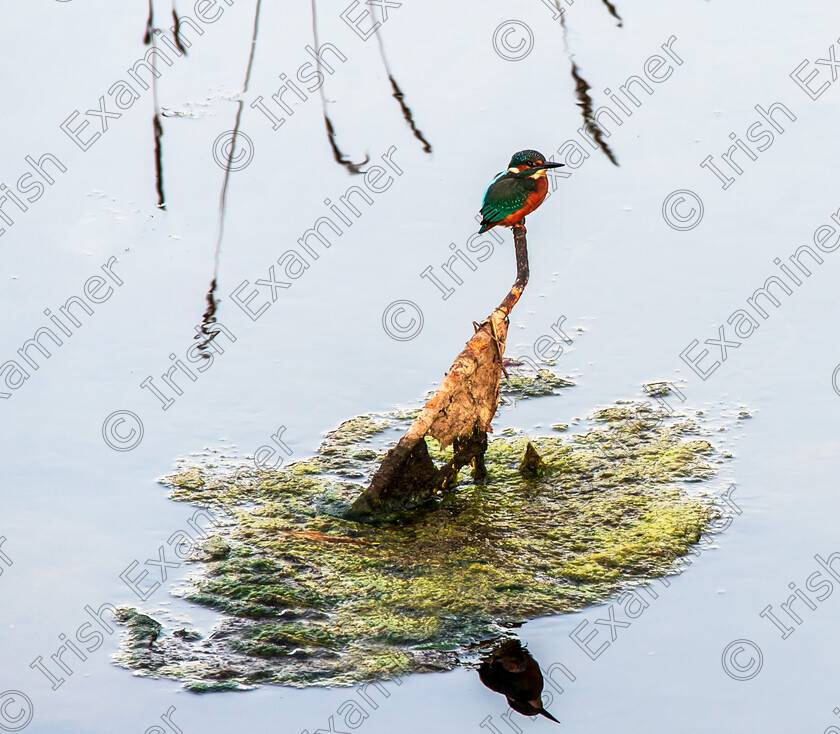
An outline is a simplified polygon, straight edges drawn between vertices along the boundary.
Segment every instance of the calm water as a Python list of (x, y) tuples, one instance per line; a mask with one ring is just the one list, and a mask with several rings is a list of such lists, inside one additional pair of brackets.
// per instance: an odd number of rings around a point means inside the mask
[[(838, 553), (837, 434), (840, 397), (837, 279), (838, 148), (834, 145), (840, 81), (833, 79), (840, 10), (828, 0), (769, 10), (766, 3), (650, 2), (642, 9), (616, 4), (621, 25), (599, 1), (564, 3), (567, 47), (598, 111), (618, 167), (584, 141), (563, 29), (548, 1), (455, 8), (449, 3), (390, 3), (380, 32), (388, 64), (431, 154), (407, 125), (392, 90), (364, 4), (318, 4), (323, 88), (338, 147), (350, 161), (379, 163), (383, 174), (352, 176), (333, 159), (308, 46), (313, 47), (311, 8), (263, 3), (249, 87), (243, 94), (254, 22), (253, 1), (178, 5), (189, 55), (180, 59), (160, 38), (157, 87), (164, 210), (157, 207), (153, 91), (127, 73), (145, 53), (146, 3), (38, 0), (0, 10), (5, 32), (3, 183), (11, 188), (3, 204), (2, 358), (30, 368), (28, 380), (9, 363), (0, 375), (3, 421), (0, 691), (23, 691), (35, 709), (27, 733), (176, 731), (159, 718), (174, 706), (171, 720), (185, 732), (292, 732), (348, 731), (339, 708), (359, 691), (269, 689), (195, 697), (172, 682), (140, 679), (111, 664), (115, 633), (83, 661), (69, 653), (56, 691), (31, 662), (49, 658), (104, 603), (139, 603), (119, 576), (135, 562), (151, 572), (141, 586), (160, 580), (157, 549), (190, 517), (191, 509), (170, 501), (156, 480), (184, 457), (208, 451), (231, 457), (250, 455), (280, 429), (298, 459), (314, 452), (324, 431), (357, 414), (415, 404), (442, 374), (469, 334), (505, 293), (515, 273), (510, 234), (492, 250), (468, 243), (484, 186), (516, 150), (531, 147), (577, 164), (529, 223), (532, 280), (513, 316), (508, 354), (528, 357), (561, 316), (572, 341), (554, 367), (578, 383), (557, 399), (525, 402), (504, 411), (496, 427), (538, 430), (640, 393), (644, 382), (674, 379), (686, 397), (685, 407), (731, 418), (717, 443), (734, 454), (716, 486), (732, 483), (741, 513), (683, 575), (652, 587), (659, 597), (632, 621), (619, 603), (526, 624), (520, 635), (544, 670), (561, 662), (574, 677), (549, 707), (567, 731), (822, 732), (840, 723), (835, 713), (840, 597), (814, 557)], [(366, 732), (551, 731), (557, 723), (505, 714), (505, 699), (483, 687), (472, 669), (389, 682), (359, 727)], [(351, 222), (309, 268), (288, 279), (281, 272), (319, 216), (339, 221), (332, 204)], [(181, 564), (142, 606), (209, 630), (214, 615), (174, 600), (168, 592), (189, 570)], [(216, 322), (224, 327), (213, 362), (189, 362), (215, 274)], [(663, 201), (680, 189), (702, 199), (703, 219), (691, 229), (675, 230), (663, 219)], [(216, 268), (220, 194), (238, 100), (243, 101), (239, 143), (228, 185), (224, 234)], [(62, 344), (45, 341), (51, 356), (27, 349), (35, 370), (17, 352), (42, 326), (54, 328)], [(685, 228), (700, 204), (683, 193), (668, 210), (672, 223)], [(24, 726), (22, 701), (5, 697), (0, 730)], [(747, 303), (772, 275), (780, 306), (758, 297), (766, 319)], [(570, 638), (596, 629), (590, 648), (610, 643), (594, 661)], [(171, 27), (171, 6), (157, 2), (153, 26)], [(455, 281), (441, 267), (453, 255), (450, 242), (474, 262), (454, 261)], [(162, 379), (176, 358), (193, 373), (173, 372), (177, 391)], [(823, 261), (798, 253), (809, 277), (788, 260), (805, 244)], [(786, 636), (761, 612), (768, 606), (791, 631)], [(431, 265), (449, 296), (420, 274)], [(386, 311), (394, 301), (411, 301), (404, 312)], [(724, 325), (726, 360), (716, 342)], [(611, 614), (625, 626), (600, 625)], [(752, 420), (730, 420), (743, 409)]]

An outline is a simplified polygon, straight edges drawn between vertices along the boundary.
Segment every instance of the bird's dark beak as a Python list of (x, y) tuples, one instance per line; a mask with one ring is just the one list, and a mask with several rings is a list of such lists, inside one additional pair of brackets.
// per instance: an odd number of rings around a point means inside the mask
[(551, 162), (547, 162), (542, 164), (541, 164), (534, 167), (534, 170), (545, 169), (555, 168), (562, 167), (566, 164)]
[(562, 723), (558, 720), (546, 710), (543, 708), (544, 709), (540, 709), (539, 713), (543, 716), (559, 724)]

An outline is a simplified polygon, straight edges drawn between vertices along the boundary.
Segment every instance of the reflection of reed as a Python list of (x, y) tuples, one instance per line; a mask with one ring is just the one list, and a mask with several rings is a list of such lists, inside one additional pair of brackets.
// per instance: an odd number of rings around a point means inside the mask
[(206, 352), (209, 345), (219, 332), (210, 330), (210, 326), (216, 322), (215, 316), (218, 306), (218, 302), (215, 297), (217, 285), (217, 280), (216, 273), (218, 269), (219, 253), (217, 248), (214, 272), (214, 276), (211, 282), (206, 298), (207, 307), (202, 317), (200, 329), (200, 333), (195, 335), (194, 339), (200, 339), (198, 346), (199, 351), (206, 360), (209, 356)]
[[(216, 250), (216, 259), (218, 265), (218, 258), (224, 231), (224, 224), (226, 213), (226, 201), (230, 172), (240, 128), (242, 114), (244, 103), (240, 95), (239, 99), (231, 141), (228, 154), (220, 197), (219, 208), (219, 229)], [(257, 0), (256, 5), (249, 58), (241, 95), (245, 94), (248, 90), (253, 64), (259, 25), (259, 19), (261, 7), (261, 0)]]
[[(158, 208), (166, 210), (163, 184), (163, 173), (162, 150), (161, 140), (163, 135), (163, 130), (160, 117), (156, 91), (156, 85), (153, 82), (155, 102), (155, 112), (153, 121), (154, 137), (155, 171), (155, 180), (156, 190), (158, 197)], [(154, 59), (152, 63), (154, 69)]]
[[(378, 25), (374, 28), (378, 43), (380, 52), (392, 89), (392, 95), (398, 102), (404, 118), (415, 136), (423, 145), (424, 152), (431, 153), (432, 149), (431, 145), (416, 125), (411, 109), (405, 104), (403, 93), (392, 73), (384, 48)], [(352, 174), (359, 174), (364, 172), (361, 168), (370, 160), (368, 155), (361, 163), (355, 163), (346, 156), (340, 149), (337, 144), (335, 128), (327, 112), (327, 103), (324, 89), (325, 81), (319, 88), (322, 106), (322, 111), (327, 132), (327, 136), (335, 161), (346, 168)], [(319, 49), (317, 23), (316, 4), (315, 0), (311, 0), (313, 39), (315, 49)], [(318, 73), (322, 75), (320, 57), (316, 56), (316, 66)]]
[[(231, 139), (219, 201), (219, 213), (218, 234), (214, 257), (214, 271), (210, 286), (206, 297), (207, 307), (203, 315), (200, 330), (200, 335), (196, 335), (196, 339), (201, 338), (199, 349), (207, 359), (209, 355), (205, 353), (207, 346), (219, 332), (210, 330), (210, 325), (216, 322), (215, 315), (218, 307), (218, 303), (215, 296), (218, 278), (221, 247), (224, 234), (224, 227), (226, 215), (226, 201), (232, 162), (240, 129), (241, 119), (244, 103), (240, 95)], [(262, 0), (257, 0), (255, 11), (250, 52), (245, 77), (241, 94), (243, 95), (248, 91), (253, 65), (259, 26), (259, 20)]]
[(412, 110), (404, 103), (404, 94), (395, 79), (392, 73), (389, 62), (385, 53), (384, 46), (378, 24), (374, 27), (382, 60), (392, 88), (392, 96), (397, 100), (403, 114), (404, 118), (415, 136), (423, 145), (424, 152), (431, 154), (432, 150), (431, 145), (417, 127), (414, 121)]
[[(575, 90), (585, 127), (602, 151), (615, 166), (619, 165), (614, 154), (606, 142), (603, 131), (598, 124), (593, 115), (593, 101), (588, 92), (591, 87), (581, 75), (578, 67), (574, 59), (574, 54), (570, 53), (567, 40), (567, 27), (565, 21), (565, 13), (560, 11), (560, 19), (563, 35), (564, 48), (568, 56), (571, 66), (571, 74), (575, 82)], [(603, 0), (613, 16), (619, 19), (619, 27), (621, 27), (621, 20), (614, 8), (607, 0)], [(559, 0), (555, 0), (559, 11)]]
[[(220, 197), (218, 234), (214, 257), (214, 267), (213, 276), (206, 297), (207, 306), (203, 315), (199, 334), (194, 338), (201, 339), (198, 349), (204, 352), (210, 342), (219, 332), (210, 330), (211, 324), (215, 323), (218, 302), (215, 296), (218, 282), (220, 258), (227, 209), (226, 204), (230, 172), (239, 132), (244, 104), (240, 95), (228, 156)], [(335, 128), (327, 112), (327, 104), (323, 83), (319, 88), (327, 136), (335, 160), (353, 174), (364, 173), (361, 167), (368, 163), (369, 155), (361, 163), (355, 163), (344, 155), (337, 145)], [(377, 35), (380, 51), (393, 91), (393, 96), (397, 99), (406, 121), (417, 139), (421, 141), (425, 152), (431, 153), (431, 145), (416, 126), (410, 109), (404, 102), (404, 95), (392, 74), (377, 27)], [(261, 0), (257, 0), (255, 12), (250, 53), (242, 91), (243, 96), (248, 90), (255, 54), (261, 6)], [(314, 49), (319, 49), (315, 0), (311, 0)], [(173, 6), (176, 42), (181, 49), (181, 43), (178, 37), (180, 24)], [(320, 59), (316, 54), (316, 69), (323, 76)], [(151, 5), (150, 1), (150, 17), (147, 26), (147, 37), (152, 26)], [(161, 129), (158, 122), (155, 130)]]
[(608, 0), (601, 0), (607, 8), (609, 12), (618, 22), (618, 27), (623, 27), (623, 22), (614, 5)]
[(420, 130), (416, 127), (411, 110), (404, 102), (404, 94), (393, 77), (389, 72), (389, 79), (391, 83), (394, 97), (398, 102), (403, 113), (404, 118), (408, 124), (416, 138), (423, 143), (423, 150), (427, 153), (431, 154), (432, 150), (431, 144), (426, 139)]
[(352, 174), (362, 174), (361, 166), (369, 162), (369, 155), (360, 163), (354, 163), (342, 153), (337, 144), (335, 130), (327, 112), (327, 103), (324, 88), (326, 79), (321, 69), (321, 61), (317, 53), (319, 49), (315, 0), (311, 1), (313, 39), (316, 52), (316, 68), (319, 75), (324, 81), (319, 88), (323, 115), (328, 139), (335, 161), (346, 168)]
[[(152, 79), (152, 93), (154, 109), (153, 124), (155, 171), (155, 184), (158, 200), (157, 205), (161, 210), (166, 210), (163, 179), (163, 165), (162, 146), (163, 128), (161, 124), (157, 85), (157, 79), (158, 73), (156, 67), (157, 55), (154, 51), (151, 55)], [(143, 41), (144, 45), (152, 45), (153, 52), (156, 48), (153, 5), (153, 0), (149, 0), (149, 11)], [(176, 29), (179, 22), (173, 6), (173, 15), (176, 19)], [(181, 44), (176, 31), (176, 42), (180, 48)]]
[(144, 45), (148, 45), (151, 43), (153, 27), (153, 0), (148, 0), (149, 12), (143, 41)]
[(603, 132), (593, 117), (593, 107), (592, 100), (588, 92), (590, 85), (580, 75), (576, 64), (573, 55), (570, 55), (571, 69), (571, 73), (576, 85), (576, 92), (578, 99), (578, 104), (581, 108), (583, 118), (585, 122), (586, 129), (604, 153), (613, 164), (617, 166), (619, 165), (611, 149), (604, 139)]
[(174, 40), (177, 47), (184, 55), (187, 55), (187, 49), (183, 44), (180, 37), (180, 19), (173, 4), (172, 10), (173, 24), (173, 30)]

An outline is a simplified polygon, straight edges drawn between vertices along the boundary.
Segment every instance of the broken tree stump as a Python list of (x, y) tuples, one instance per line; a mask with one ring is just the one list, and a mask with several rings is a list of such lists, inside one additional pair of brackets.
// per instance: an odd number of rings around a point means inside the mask
[[(491, 421), (498, 407), (500, 378), (510, 313), (518, 301), (529, 279), (529, 269), (525, 226), (524, 220), (513, 226), (517, 270), (516, 279), (508, 294), (488, 318), (480, 324), (474, 324), (476, 331), (456, 358), (442, 383), (396, 446), (387, 453), (366, 490), (356, 499), (351, 508), (351, 514), (360, 517), (397, 512), (412, 509), (431, 499), (435, 494), (454, 485), (460, 468), (472, 464), (475, 480), (482, 481), (486, 476), (484, 458)], [(427, 435), (438, 440), (442, 447), (453, 445), (453, 458), (439, 469), (429, 455), (425, 439)]]

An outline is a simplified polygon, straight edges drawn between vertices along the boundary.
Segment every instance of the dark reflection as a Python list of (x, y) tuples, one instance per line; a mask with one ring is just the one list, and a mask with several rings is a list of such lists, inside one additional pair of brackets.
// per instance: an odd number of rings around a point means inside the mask
[[(200, 333), (193, 338), (200, 339), (198, 348), (205, 358), (210, 358), (206, 351), (208, 346), (218, 333), (218, 331), (211, 331), (210, 326), (217, 321), (215, 316), (218, 306), (218, 302), (215, 295), (219, 272), (220, 255), (224, 232), (224, 227), (226, 215), (226, 201), (232, 162), (240, 129), (241, 119), (244, 103), (240, 95), (231, 141), (219, 200), (219, 219), (218, 234), (214, 257), (214, 272), (206, 298), (207, 306), (202, 318)], [(241, 95), (245, 94), (248, 90), (252, 71), (259, 28), (259, 22), (262, 0), (258, 0), (256, 4), (249, 57)]]
[(165, 210), (165, 200), (163, 186), (163, 168), (161, 139), (163, 135), (163, 130), (160, 118), (160, 114), (155, 100), (155, 113), (153, 121), (154, 137), (155, 163), (155, 176), (156, 190), (158, 198), (158, 207)]
[(426, 139), (420, 130), (416, 127), (411, 109), (404, 103), (404, 95), (393, 76), (389, 74), (389, 79), (391, 83), (394, 97), (398, 102), (403, 113), (404, 118), (415, 136), (419, 141), (423, 143), (423, 150), (427, 153), (431, 154), (432, 150), (431, 144)]
[(321, 68), (321, 62), (317, 52), (320, 48), (318, 40), (317, 22), (315, 0), (311, 0), (313, 38), (316, 55), (316, 70), (324, 81), (319, 88), (323, 114), (329, 142), (336, 162), (345, 167), (352, 174), (360, 174), (364, 172), (360, 168), (369, 162), (369, 156), (366, 155), (364, 161), (354, 164), (339, 148), (335, 139), (336, 135), (333, 124), (327, 113), (327, 102), (324, 89), (326, 80)]
[(614, 5), (608, 0), (601, 0), (607, 8), (609, 12), (618, 22), (618, 27), (623, 27), (623, 22)]
[[(322, 91), (322, 97), (323, 115), (328, 136), (328, 140), (336, 162), (345, 167), (352, 174), (361, 174), (365, 172), (360, 168), (369, 162), (369, 155), (366, 155), (364, 160), (359, 163), (352, 162), (339, 148), (335, 139), (336, 134), (332, 123), (326, 111), (326, 101)], [(322, 84), (321, 90), (324, 89)]]
[(424, 152), (431, 154), (433, 148), (415, 124), (412, 111), (404, 102), (404, 94), (395, 79), (391, 70), (389, 62), (385, 52), (380, 30), (378, 24), (374, 27), (382, 60), (392, 88), (392, 96), (398, 101), (405, 120), (415, 136), (423, 145)]
[[(153, 124), (155, 171), (155, 184), (158, 200), (157, 204), (158, 208), (165, 210), (165, 202), (163, 178), (163, 167), (162, 144), (163, 129), (161, 124), (157, 85), (157, 72), (156, 68), (157, 54), (153, 52), (151, 56), (152, 76), (152, 93), (154, 109)], [(144, 37), (144, 45), (151, 45), (152, 49), (156, 49), (153, 8), (152, 0), (149, 0), (149, 12)]]
[(218, 303), (215, 297), (215, 293), (217, 285), (217, 281), (215, 276), (211, 282), (209, 290), (206, 296), (207, 306), (202, 318), (200, 329), (200, 333), (195, 335), (194, 339), (199, 340), (198, 349), (204, 359), (208, 359), (209, 355), (205, 353), (209, 345), (218, 334), (218, 330), (214, 331), (210, 328), (216, 321), (216, 314)]
[(480, 680), (487, 688), (505, 696), (510, 707), (519, 713), (528, 716), (541, 715), (560, 724), (556, 718), (543, 708), (541, 697), (544, 685), (542, 674), (538, 664), (518, 639), (502, 641), (486, 656), (478, 669)]
[(143, 41), (144, 45), (149, 45), (151, 41), (152, 36), (153, 24), (153, 0), (149, 0), (148, 4), (149, 10), (145, 32)]
[(180, 32), (180, 19), (173, 4), (172, 12), (173, 22), (173, 30), (174, 40), (177, 47), (184, 55), (187, 55), (187, 50), (181, 41)]
[(576, 85), (576, 92), (578, 99), (578, 104), (581, 108), (587, 131), (588, 131), (604, 153), (613, 164), (617, 166), (619, 165), (611, 149), (604, 139), (603, 132), (593, 117), (593, 109), (592, 100), (588, 93), (590, 86), (580, 75), (578, 68), (574, 60), (573, 56), (570, 56), (571, 68), (571, 73)]
[[(576, 84), (576, 94), (584, 122), (585, 128), (591, 135), (602, 151), (615, 166), (619, 165), (615, 156), (606, 142), (602, 131), (593, 116), (593, 104), (592, 99), (588, 92), (591, 87), (581, 75), (574, 59), (574, 54), (569, 53), (567, 41), (567, 28), (565, 22), (565, 13), (559, 16), (563, 34), (564, 47), (568, 55), (571, 66), (571, 74)], [(609, 8), (613, 7), (604, 0)]]

